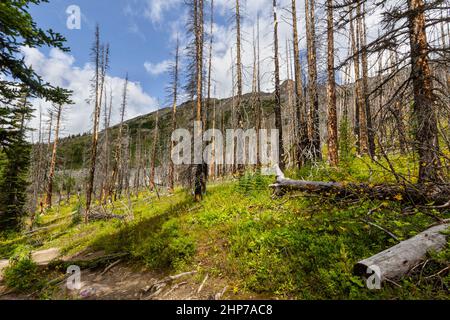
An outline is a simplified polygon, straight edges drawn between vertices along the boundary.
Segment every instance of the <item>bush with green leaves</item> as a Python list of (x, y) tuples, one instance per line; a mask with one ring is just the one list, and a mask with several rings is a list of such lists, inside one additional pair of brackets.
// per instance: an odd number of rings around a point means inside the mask
[(154, 268), (170, 268), (175, 269), (184, 264), (184, 262), (195, 254), (196, 247), (193, 238), (184, 234), (178, 225), (176, 219), (171, 219), (164, 223), (160, 231), (152, 234), (141, 243), (136, 246), (133, 251), (134, 255), (143, 259), (148, 266)]
[(20, 246), (10, 260), (9, 265), (5, 269), (3, 273), (5, 284), (10, 288), (22, 292), (30, 292), (38, 290), (43, 287), (43, 282), (39, 274), (38, 265), (32, 260), (30, 247)]

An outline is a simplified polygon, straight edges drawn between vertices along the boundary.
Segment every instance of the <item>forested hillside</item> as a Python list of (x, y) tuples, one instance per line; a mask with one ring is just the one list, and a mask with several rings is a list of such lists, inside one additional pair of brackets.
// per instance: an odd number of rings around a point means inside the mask
[[(449, 14), (446, 2), (438, 0), (373, 1), (369, 0), (274, 0), (265, 2), (232, 0), (228, 3), (203, 0), (176, 1), (162, 5), (149, 1), (141, 12), (129, 4), (110, 10), (134, 25), (119, 30), (99, 23), (77, 28), (85, 7), (91, 17), (103, 18), (96, 8), (68, 4), (67, 38), (52, 29), (40, 29), (47, 23), (36, 8), (58, 6), (63, 2), (7, 0), (0, 2), (0, 299), (127, 299), (131, 300), (320, 299), (449, 299), (450, 279), (450, 48)], [(178, 16), (169, 27), (162, 16), (171, 10)], [(160, 63), (144, 61), (141, 50), (159, 57)], [(140, 31), (137, 17), (153, 20), (145, 24), (148, 34)], [(90, 41), (80, 54), (79, 41)], [(138, 69), (153, 81), (146, 83)], [(71, 121), (90, 129), (74, 128)]]

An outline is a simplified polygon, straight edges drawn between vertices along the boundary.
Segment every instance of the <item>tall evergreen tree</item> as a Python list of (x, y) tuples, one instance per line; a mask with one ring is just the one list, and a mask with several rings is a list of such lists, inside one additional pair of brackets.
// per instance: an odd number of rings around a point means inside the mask
[(25, 62), (21, 48), (25, 46), (32, 48), (36, 48), (45, 46), (57, 48), (65, 52), (70, 50), (64, 46), (65, 38), (61, 35), (51, 30), (44, 30), (38, 27), (29, 12), (31, 5), (37, 5), (47, 2), (46, 0), (25, 0), (21, 1), (9, 0), (1, 0), (0, 5), (0, 153), (5, 154), (5, 160), (0, 165), (0, 191), (0, 229), (15, 229), (19, 227), (21, 218), (24, 214), (24, 206), (26, 201), (27, 177), (29, 165), (31, 148), (26, 139), (27, 132), (26, 121), (32, 117), (33, 110), (29, 103), (29, 98), (41, 98), (58, 104), (70, 102), (70, 92), (61, 88), (57, 88), (46, 82), (29, 66)]

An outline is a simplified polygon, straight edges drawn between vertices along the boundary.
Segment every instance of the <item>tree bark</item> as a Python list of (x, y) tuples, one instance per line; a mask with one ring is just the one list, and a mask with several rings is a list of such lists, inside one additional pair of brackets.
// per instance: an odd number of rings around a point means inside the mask
[(279, 160), (279, 165), (283, 170), (285, 166), (284, 160), (285, 154), (284, 155), (283, 136), (283, 129), (281, 111), (281, 100), (280, 77), (279, 55), (278, 44), (278, 27), (277, 8), (277, 4), (276, 0), (273, 0), (273, 6), (274, 28), (274, 51), (275, 73), (275, 106), (274, 110), (275, 116), (275, 128), (279, 130), (278, 144), (279, 154), (278, 152)]
[(58, 104), (56, 111), (56, 120), (55, 135), (53, 144), (52, 153), (49, 172), (48, 179), (48, 185), (47, 189), (46, 202), (45, 204), (47, 208), (51, 208), (52, 206), (53, 181), (55, 172), (57, 156), (57, 151), (59, 139), (60, 124), (61, 120), (62, 112), (62, 104)]
[(308, 139), (308, 130), (306, 118), (307, 116), (305, 100), (303, 93), (303, 87), (301, 70), (298, 31), (296, 0), (292, 0), (292, 17), (293, 33), (294, 65), (295, 92), (296, 102), (296, 112), (297, 122), (296, 135), (297, 139), (296, 146), (297, 160), (299, 169), (303, 166), (307, 160), (306, 154), (305, 153), (310, 143)]
[[(173, 80), (172, 93), (173, 97), (172, 110), (172, 130), (175, 131), (177, 127), (177, 121), (176, 117), (177, 111), (178, 86), (178, 80), (179, 58), (179, 39), (177, 38), (176, 50), (175, 55), (175, 63), (173, 73)], [(169, 192), (174, 192), (174, 183), (175, 167), (172, 159), (173, 153), (175, 146), (175, 142), (171, 140), (171, 145), (170, 150), (171, 148), (169, 163), (169, 187), (168, 185)]]
[(155, 178), (155, 171), (156, 163), (157, 149), (159, 142), (158, 136), (159, 118), (159, 110), (157, 110), (156, 116), (156, 120), (153, 135), (153, 143), (151, 160), (150, 171), (150, 190), (153, 191), (156, 189)]
[(365, 3), (363, 3), (362, 12), (359, 18), (359, 22), (360, 26), (359, 30), (360, 32), (361, 54), (362, 70), (362, 86), (363, 92), (362, 96), (364, 100), (364, 104), (366, 121), (367, 134), (368, 152), (371, 157), (375, 157), (375, 149), (374, 132), (372, 122), (372, 116), (371, 107), (369, 99), (368, 71), (368, 55), (366, 45), (367, 47), (366, 21), (365, 20)]
[(328, 29), (327, 33), (328, 43), (328, 50), (327, 54), (328, 58), (328, 82), (327, 87), (328, 109), (328, 152), (329, 162), (332, 166), (337, 167), (339, 159), (338, 156), (338, 140), (337, 121), (336, 98), (336, 86), (335, 82), (334, 59), (334, 49), (333, 4), (333, 0), (327, 0), (327, 7), (328, 17), (327, 21)]
[[(196, 119), (199, 124), (202, 120), (203, 74), (203, 37), (204, 29), (203, 6), (203, 0), (194, 0), (195, 9), (195, 25), (194, 29), (195, 33), (196, 55)], [(201, 164), (197, 164), (195, 169), (194, 192), (195, 201), (200, 201), (206, 191), (206, 178), (204, 174), (205, 170), (204, 169), (205, 164), (204, 164), (203, 159)], [(200, 142), (203, 135), (202, 126), (197, 126), (197, 130), (195, 133), (196, 137)], [(198, 150), (194, 151), (198, 153)]]
[(319, 100), (317, 88), (317, 63), (315, 25), (315, 5), (314, 0), (305, 0), (306, 31), (308, 59), (308, 83), (309, 105), (308, 128), (308, 134), (310, 142), (311, 156), (316, 160), (320, 160), (321, 158), (320, 123), (319, 114)]
[(86, 207), (84, 219), (86, 224), (88, 221), (88, 216), (89, 216), (92, 199), (92, 195), (94, 190), (94, 182), (97, 156), (98, 134), (99, 121), (101, 105), (101, 87), (103, 87), (103, 83), (101, 83), (102, 72), (101, 68), (103, 68), (101, 48), (100, 41), (100, 32), (97, 24), (96, 31), (94, 49), (95, 72), (94, 85), (94, 100), (93, 127), (91, 149), (91, 158), (86, 197)]
[(413, 85), (414, 101), (413, 113), (415, 120), (415, 148), (419, 156), (419, 168), (418, 183), (435, 182), (439, 181), (439, 155), (438, 157), (439, 147), (436, 143), (437, 131), (437, 121), (434, 109), (434, 101), (431, 74), (428, 57), (428, 45), (425, 25), (424, 0), (408, 0), (408, 7), (411, 12), (409, 20), (409, 32), (411, 52), (412, 81)]
[[(240, 0), (236, 0), (236, 11), (235, 15), (236, 25), (236, 69), (237, 75), (237, 103), (236, 107), (237, 123), (239, 129), (244, 129), (243, 114), (243, 105), (242, 101), (243, 89), (242, 70), (241, 45), (241, 25), (240, 4)], [(235, 167), (240, 175), (242, 174), (246, 167), (242, 164), (236, 164)], [(238, 155), (236, 152), (234, 159), (238, 159)], [(236, 149), (235, 151), (240, 152)]]
[[(126, 112), (127, 100), (128, 77), (128, 73), (126, 75), (122, 95), (122, 102), (120, 112), (120, 119), (119, 130), (118, 135), (116, 139), (115, 153), (114, 158), (115, 158), (110, 188), (109, 194), (112, 198), (114, 191), (114, 196), (117, 200), (118, 192), (120, 195), (121, 189), (121, 182), (122, 178), (120, 172), (121, 168), (122, 156), (123, 132), (125, 112)], [(117, 183), (120, 186), (117, 189)]]

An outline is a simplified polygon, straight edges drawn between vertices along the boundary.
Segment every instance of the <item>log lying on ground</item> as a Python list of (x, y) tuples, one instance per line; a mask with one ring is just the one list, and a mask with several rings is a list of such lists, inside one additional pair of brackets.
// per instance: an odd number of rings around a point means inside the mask
[(121, 220), (125, 220), (126, 216), (122, 215), (118, 215), (109, 213), (105, 213), (93, 212), (90, 214), (89, 215), (89, 221), (108, 220), (116, 219)]
[(49, 263), (48, 267), (51, 269), (59, 269), (66, 270), (69, 266), (74, 265), (78, 266), (82, 269), (93, 269), (97, 268), (106, 267), (117, 260), (125, 257), (130, 254), (125, 252), (124, 253), (106, 254), (108, 255), (95, 256), (92, 258), (87, 257), (79, 258), (75, 258), (63, 259), (55, 260)]
[[(369, 258), (358, 262), (354, 267), (354, 274), (360, 276), (368, 276), (375, 271), (372, 266), (377, 266), (380, 272), (381, 282), (388, 280), (395, 280), (400, 278), (409, 272), (414, 267), (424, 260), (429, 252), (434, 251), (438, 252), (446, 246), (447, 242), (446, 235), (441, 233), (449, 229), (450, 223), (435, 226), (415, 236)], [(368, 270), (369, 266), (372, 269)]]
[[(287, 191), (291, 190), (319, 194), (333, 195), (338, 198), (344, 198), (349, 199), (367, 197), (371, 199), (384, 200), (394, 200), (416, 204), (427, 204), (432, 203), (439, 206), (448, 203), (450, 196), (450, 185), (433, 185), (393, 184), (386, 184), (372, 185), (360, 183), (324, 182), (313, 181), (293, 180), (285, 178), (283, 173), (278, 166), (276, 166), (277, 180), (271, 187), (278, 191)], [(445, 205), (441, 207), (445, 209)]]

